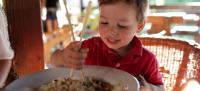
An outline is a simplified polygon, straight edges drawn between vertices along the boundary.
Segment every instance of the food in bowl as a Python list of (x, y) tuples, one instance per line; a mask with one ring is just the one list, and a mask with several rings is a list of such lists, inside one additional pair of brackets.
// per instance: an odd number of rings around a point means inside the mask
[(38, 91), (124, 91), (121, 85), (120, 87), (119, 84), (115, 89), (115, 86), (101, 79), (94, 78), (90, 77), (84, 77), (84, 78), (80, 80), (68, 78), (59, 78), (55, 80), (54, 80), (51, 82), (43, 85), (38, 88), (35, 89)]

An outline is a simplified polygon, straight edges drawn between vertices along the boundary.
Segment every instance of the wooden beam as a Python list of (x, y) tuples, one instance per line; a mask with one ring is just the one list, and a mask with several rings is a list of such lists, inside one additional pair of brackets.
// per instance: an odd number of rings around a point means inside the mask
[(171, 24), (180, 24), (184, 23), (184, 21), (182, 17), (177, 17), (179, 16), (175, 17), (171, 17), (159, 16), (148, 16), (147, 21), (147, 22), (152, 23), (152, 28), (146, 32), (150, 33), (148, 34), (153, 34), (158, 33), (164, 30), (166, 31), (166, 34), (164, 34), (170, 36), (171, 35), (170, 28)]
[(42, 70), (44, 69), (44, 65), (43, 48), (42, 34), (41, 23), (40, 4), (40, 0), (5, 0), (5, 7), (8, 19), (10, 36), (11, 44), (14, 49), (15, 53), (14, 61), (13, 59), (14, 64), (13, 66), (15, 71), (16, 71), (19, 76), (27, 75), (37, 71)]

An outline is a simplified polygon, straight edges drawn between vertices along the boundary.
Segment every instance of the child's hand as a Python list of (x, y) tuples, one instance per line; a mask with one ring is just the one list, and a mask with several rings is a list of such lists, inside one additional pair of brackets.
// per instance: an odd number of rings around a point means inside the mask
[(87, 51), (88, 53), (89, 49), (80, 49), (81, 44), (82, 43), (77, 41), (75, 42), (70, 43), (66, 48), (65, 48), (63, 52), (64, 52), (63, 55), (64, 61), (63, 59), (64, 66), (66, 66), (70, 68), (73, 68), (78, 69), (82, 68), (82, 66), (83, 62), (87, 55)]
[(143, 76), (139, 75), (137, 78), (140, 84), (140, 91), (164, 91), (164, 89), (163, 85), (154, 85), (150, 83), (149, 83), (145, 80)]
[(138, 82), (139, 80), (140, 87), (140, 91), (153, 91), (152, 87), (150, 86), (152, 85), (147, 82), (146, 81), (143, 76), (139, 75), (137, 78)]
[(59, 51), (59, 50), (55, 52), (56, 53), (52, 55), (51, 62), (53, 64), (56, 66), (63, 66), (65, 67), (78, 69), (82, 68), (82, 66), (83, 62), (87, 55), (87, 51), (88, 53), (89, 49), (80, 49), (81, 43), (82, 42), (75, 41), (77, 42), (73, 42), (68, 45), (63, 51)]

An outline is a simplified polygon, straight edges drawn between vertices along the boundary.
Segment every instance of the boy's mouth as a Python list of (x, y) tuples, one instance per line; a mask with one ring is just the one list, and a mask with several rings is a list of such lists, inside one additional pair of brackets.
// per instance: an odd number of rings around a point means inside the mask
[(119, 42), (120, 40), (119, 39), (107, 38), (106, 37), (107, 42), (112, 43), (110, 44), (115, 44)]

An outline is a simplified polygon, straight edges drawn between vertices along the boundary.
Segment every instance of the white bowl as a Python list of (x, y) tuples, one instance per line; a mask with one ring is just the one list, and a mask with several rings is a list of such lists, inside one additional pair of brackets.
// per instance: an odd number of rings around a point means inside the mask
[[(136, 78), (131, 75), (128, 73), (121, 70), (116, 69), (114, 68), (99, 66), (90, 66), (88, 65), (83, 67), (83, 71), (85, 75), (86, 76), (91, 77), (100, 78), (106, 81), (115, 86), (118, 85), (122, 86), (125, 90), (126, 91), (139, 91), (139, 84)], [(16, 80), (10, 84), (4, 89), (7, 91), (22, 91), (23, 88), (34, 88), (38, 87), (43, 84), (50, 82), (58, 78), (69, 77), (70, 69), (64, 68), (51, 68), (53, 69), (49, 69), (32, 74), (33, 75), (26, 76)], [(80, 79), (81, 77), (81, 71), (79, 70), (74, 70), (74, 74), (73, 79)]]

